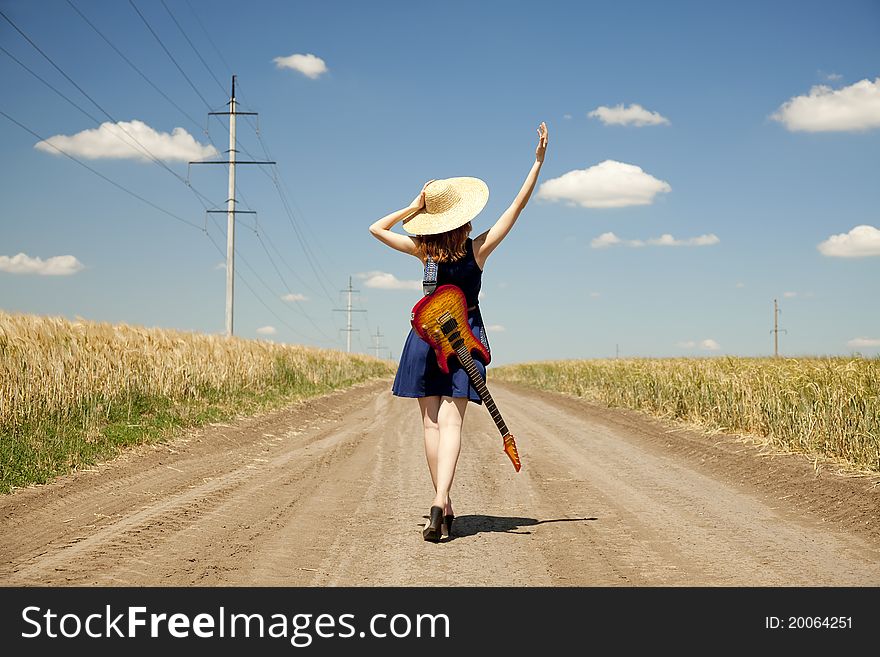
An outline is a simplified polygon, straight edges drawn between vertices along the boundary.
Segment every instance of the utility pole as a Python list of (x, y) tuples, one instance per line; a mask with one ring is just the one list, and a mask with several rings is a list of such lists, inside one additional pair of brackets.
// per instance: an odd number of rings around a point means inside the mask
[(229, 106), (230, 107), (229, 120), (228, 181), (227, 216), (227, 256), (226, 279), (226, 331), (228, 337), (233, 335), (234, 282), (234, 240), (235, 218), (235, 192), (236, 124), (235, 75), (232, 79), (232, 88)]
[(386, 347), (380, 345), (380, 339), (385, 336), (379, 332), (379, 328), (377, 326), (377, 330), (376, 334), (372, 336), (375, 340), (374, 348), (376, 353), (375, 355), (377, 359), (380, 357), (379, 354), (380, 349), (384, 349)]
[(774, 357), (778, 357), (778, 303), (776, 298), (774, 298), (774, 330), (773, 328), (774, 336)]
[(774, 335), (774, 357), (779, 357), (778, 348), (778, 334), (782, 332), (787, 334), (787, 330), (778, 328), (778, 315), (781, 311), (778, 306), (777, 298), (774, 298), (774, 327), (772, 331)]
[[(236, 116), (241, 115), (256, 115), (256, 112), (240, 112), (236, 110), (235, 85), (236, 76), (233, 75), (228, 112), (209, 112), (209, 115), (229, 115), (229, 149), (227, 153), (228, 157), (227, 161), (192, 161), (188, 164), (228, 164), (228, 190), (227, 207), (225, 211), (227, 215), (227, 252), (226, 275), (226, 334), (231, 337), (233, 333), (234, 289), (234, 241), (235, 215), (239, 213), (246, 214), (255, 214), (255, 211), (236, 211), (235, 186), (235, 170), (236, 164), (275, 164), (275, 161), (236, 161)], [(208, 210), (207, 213), (222, 213), (222, 210)]]
[(363, 309), (352, 309), (352, 293), (359, 293), (359, 290), (353, 289), (351, 275), (349, 278), (349, 287), (346, 289), (340, 291), (347, 294), (347, 307), (344, 309), (334, 309), (335, 312), (347, 312), (347, 327), (340, 330), (347, 332), (347, 352), (351, 353), (351, 333), (360, 330), (352, 328), (352, 312), (367, 312)]

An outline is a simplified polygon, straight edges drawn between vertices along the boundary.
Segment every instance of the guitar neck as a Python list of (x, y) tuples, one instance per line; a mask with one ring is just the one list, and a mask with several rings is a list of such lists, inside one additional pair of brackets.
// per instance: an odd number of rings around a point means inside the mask
[(462, 365), (467, 373), (474, 387), (477, 391), (494, 421), (498, 429), (502, 436), (509, 434), (507, 427), (488, 389), (482, 376), (476, 366), (473, 358), (470, 352), (462, 345), (456, 352)]

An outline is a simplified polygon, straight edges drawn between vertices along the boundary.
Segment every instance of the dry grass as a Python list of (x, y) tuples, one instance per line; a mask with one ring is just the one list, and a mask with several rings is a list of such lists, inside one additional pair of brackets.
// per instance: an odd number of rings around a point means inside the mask
[(848, 358), (742, 358), (725, 357), (700, 359), (629, 359), (544, 362), (509, 366), (492, 370), (495, 379), (518, 382), (543, 389), (570, 393), (615, 406), (645, 411), (663, 418), (696, 424), (709, 430), (749, 434), (765, 437), (771, 444), (786, 450), (843, 459), (857, 468), (880, 472), (880, 359)]
[(44, 481), (53, 475), (113, 454), (120, 445), (160, 438), (176, 427), (193, 425), (267, 407), (393, 373), (393, 364), (370, 357), (255, 340), (82, 321), (71, 321), (61, 318), (0, 312), (0, 492), (26, 483)]

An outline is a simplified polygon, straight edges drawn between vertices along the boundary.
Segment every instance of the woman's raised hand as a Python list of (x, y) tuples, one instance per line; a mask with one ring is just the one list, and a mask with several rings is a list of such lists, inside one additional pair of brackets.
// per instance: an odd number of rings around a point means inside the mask
[(428, 185), (435, 180), (431, 180), (426, 182), (423, 187), (419, 194), (413, 201), (410, 206), (411, 208), (415, 209), (420, 210), (424, 209), (425, 205), (425, 191)]
[(537, 129), (539, 137), (538, 144), (536, 148), (536, 160), (543, 163), (548, 141), (548, 131), (545, 123), (543, 121)]

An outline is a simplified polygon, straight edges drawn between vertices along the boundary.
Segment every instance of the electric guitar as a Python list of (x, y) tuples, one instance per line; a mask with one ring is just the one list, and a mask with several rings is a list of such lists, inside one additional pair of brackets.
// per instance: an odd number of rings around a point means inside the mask
[(490, 362), (490, 354), (487, 348), (473, 333), (468, 323), (466, 298), (461, 289), (454, 285), (441, 285), (432, 293), (422, 298), (412, 309), (411, 323), (416, 333), (434, 349), (440, 369), (445, 373), (449, 373), (449, 357), (456, 356), (467, 373), (472, 384), (479, 394), (503, 438), (503, 448), (517, 472), (522, 468), (514, 437), (509, 431), (473, 359), (472, 352), (476, 352), (486, 365)]

